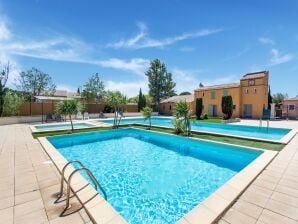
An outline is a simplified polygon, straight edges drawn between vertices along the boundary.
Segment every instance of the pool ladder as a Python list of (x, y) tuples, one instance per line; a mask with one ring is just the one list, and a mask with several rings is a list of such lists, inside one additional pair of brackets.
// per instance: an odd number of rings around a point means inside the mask
[[(107, 200), (107, 195), (103, 188), (102, 187), (98, 182), (90, 170), (85, 167), (81, 162), (77, 160), (74, 160), (69, 162), (63, 167), (61, 175), (60, 191), (61, 192), (57, 193), (57, 198), (55, 202), (56, 203), (58, 203), (59, 199), (64, 196), (63, 192), (64, 182), (65, 180), (67, 184), (66, 203), (66, 205), (60, 216), (64, 216), (63, 215), (65, 212), (70, 206), (70, 200), (71, 182), (72, 178), (77, 172), (84, 171), (88, 176), (95, 186), (96, 191), (97, 190), (100, 189), (104, 196), (104, 199)], [(72, 164), (78, 164), (80, 168), (76, 168), (69, 176), (67, 180), (65, 178), (65, 171), (68, 166)], [(77, 193), (74, 191), (72, 191), (75, 196), (77, 197)]]

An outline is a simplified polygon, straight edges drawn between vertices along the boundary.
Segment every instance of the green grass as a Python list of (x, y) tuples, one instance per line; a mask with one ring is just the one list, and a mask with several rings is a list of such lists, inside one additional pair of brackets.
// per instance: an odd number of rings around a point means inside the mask
[[(208, 134), (204, 134), (192, 133), (192, 137), (199, 139), (216, 141), (217, 142), (227, 143), (232, 144), (243, 146), (252, 147), (262, 149), (277, 151), (279, 151), (283, 149), (285, 145), (277, 143), (262, 142), (260, 141), (242, 139), (230, 137), (221, 136), (217, 136)], [(43, 133), (39, 133), (33, 134), (34, 139), (35, 138), (42, 137), (54, 136), (59, 135), (70, 134), (70, 131), (57, 131), (53, 132)], [(74, 133), (96, 132), (101, 131), (110, 130), (113, 128), (109, 127), (98, 127), (96, 128), (86, 129), (74, 130)], [(152, 127), (151, 130), (160, 132), (174, 134), (174, 133), (173, 129), (168, 128)], [(146, 126), (138, 125), (134, 125), (130, 127), (134, 127), (146, 130), (149, 128)], [(121, 126), (124, 127), (128, 127), (128, 125), (126, 126)]]
[(212, 123), (221, 123), (222, 122), (222, 118), (213, 118), (203, 119), (205, 120), (201, 119), (203, 120), (198, 120), (195, 118), (191, 118), (191, 121), (195, 122), (199, 122)]

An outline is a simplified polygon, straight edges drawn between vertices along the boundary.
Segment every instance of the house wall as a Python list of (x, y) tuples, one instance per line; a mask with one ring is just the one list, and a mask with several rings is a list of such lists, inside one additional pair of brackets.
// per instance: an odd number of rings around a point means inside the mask
[[(297, 119), (298, 117), (298, 99), (296, 100), (284, 100), (282, 104), (283, 104), (282, 107), (282, 115), (283, 117), (287, 117)], [(290, 105), (294, 105), (294, 110), (290, 110)]]
[[(169, 103), (160, 103), (159, 108), (159, 113), (163, 115), (173, 115), (174, 108), (176, 103), (172, 102), (167, 102)], [(187, 103), (189, 107), (190, 113), (191, 116), (195, 114), (195, 102), (193, 101)]]
[[(263, 116), (263, 108), (268, 108), (268, 76), (264, 76), (266, 77), (258, 78), (254, 79), (240, 80), (240, 84), (239, 87), (235, 86), (231, 87), (216, 89), (211, 89), (201, 90), (199, 89), (195, 90), (195, 98), (203, 98), (203, 114), (206, 113), (208, 114), (208, 109), (209, 105), (217, 105), (217, 116), (221, 117), (223, 115), (221, 107), (222, 96), (224, 95), (224, 91), (227, 91), (228, 95), (231, 95), (233, 100), (233, 104), (235, 107), (232, 117), (244, 117), (244, 104), (252, 104), (252, 118), (259, 118)], [(254, 80), (254, 85), (249, 85), (249, 81), (251, 81)], [(216, 98), (212, 99), (212, 92), (215, 92), (215, 97)], [(246, 92), (248, 89), (248, 93)]]
[[(263, 77), (255, 79), (243, 80), (240, 81), (241, 91), (241, 101), (240, 116), (243, 117), (244, 115), (244, 104), (251, 104), (252, 106), (252, 117), (257, 118), (261, 118), (263, 115), (263, 109), (267, 109), (268, 107), (268, 76)], [(249, 81), (251, 81), (253, 80), (255, 81), (255, 85), (249, 85)]]
[[(219, 117), (223, 116), (222, 110), (221, 107), (222, 96), (224, 95), (224, 91), (226, 90), (228, 94), (232, 96), (233, 101), (233, 105), (235, 105), (235, 110), (234, 108), (232, 117), (239, 117), (240, 103), (240, 88), (238, 87), (231, 87), (229, 88), (216, 89), (200, 90), (195, 90), (195, 99), (198, 98), (202, 98), (203, 102), (203, 110), (202, 114), (207, 113), (208, 115), (208, 106), (211, 105), (217, 105), (217, 114)], [(212, 99), (212, 92), (215, 92), (215, 99)]]

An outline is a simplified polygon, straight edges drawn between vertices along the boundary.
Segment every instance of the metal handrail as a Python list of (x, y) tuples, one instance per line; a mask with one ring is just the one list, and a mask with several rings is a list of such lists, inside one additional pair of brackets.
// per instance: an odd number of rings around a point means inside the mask
[(64, 174), (67, 167), (71, 164), (75, 164), (75, 163), (80, 165), (81, 169), (83, 167), (85, 167), (81, 162), (77, 160), (74, 160), (69, 162), (63, 167), (61, 175), (60, 190), (60, 191), (57, 195), (57, 200), (55, 201), (58, 201), (63, 195), (64, 178)]
[[(94, 183), (96, 191), (99, 188), (102, 192), (104, 195), (104, 199), (107, 200), (107, 195), (106, 193), (96, 179), (89, 169), (85, 168), (87, 167), (82, 167), (73, 171), (70, 175), (67, 182), (68, 182), (67, 189), (66, 201), (66, 205), (64, 211), (60, 214), (62, 214), (67, 210), (69, 206), (70, 190), (71, 181), (74, 174), (80, 171), (85, 171), (88, 176), (92, 181)], [(77, 196), (75, 191), (72, 192)]]

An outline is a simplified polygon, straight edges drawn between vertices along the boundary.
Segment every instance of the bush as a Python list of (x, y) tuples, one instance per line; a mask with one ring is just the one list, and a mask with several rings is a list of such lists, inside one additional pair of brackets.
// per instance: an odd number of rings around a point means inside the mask
[(19, 108), (24, 101), (24, 99), (16, 94), (17, 93), (13, 93), (9, 91), (5, 94), (4, 98), (3, 111), (3, 116), (14, 116), (19, 115)]
[(201, 119), (202, 112), (203, 108), (203, 103), (202, 98), (197, 98), (196, 101), (196, 116), (197, 120)]
[(231, 96), (222, 96), (222, 112), (224, 115), (224, 119), (226, 120), (231, 118), (232, 117), (233, 109), (233, 101)]
[(209, 114), (205, 113), (204, 112), (203, 119), (208, 119), (208, 115)]

